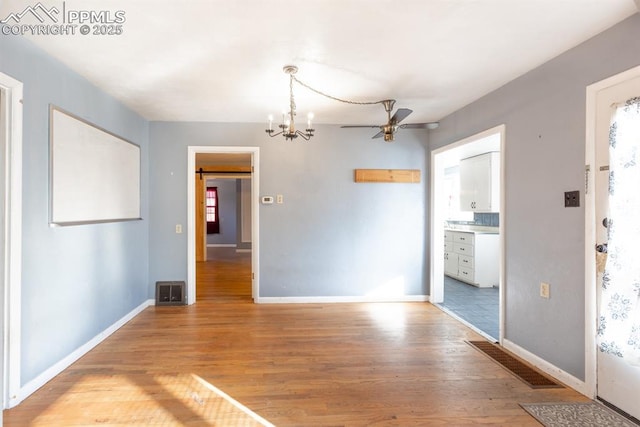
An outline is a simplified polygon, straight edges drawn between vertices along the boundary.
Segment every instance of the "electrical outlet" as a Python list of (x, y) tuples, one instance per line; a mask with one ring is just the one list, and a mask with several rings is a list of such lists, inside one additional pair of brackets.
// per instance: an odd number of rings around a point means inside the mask
[(550, 297), (550, 284), (543, 282), (541, 282), (540, 287), (540, 296), (543, 298), (549, 299)]
[(180, 224), (176, 224), (175, 229), (175, 233), (177, 234), (181, 234), (182, 232), (182, 225)]
[(279, 204), (283, 204), (283, 196), (282, 194), (278, 194), (276, 197), (276, 203)]

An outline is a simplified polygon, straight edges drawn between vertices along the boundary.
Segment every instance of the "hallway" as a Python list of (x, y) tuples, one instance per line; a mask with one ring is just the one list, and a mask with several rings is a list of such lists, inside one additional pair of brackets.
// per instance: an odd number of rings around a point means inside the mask
[(237, 252), (235, 247), (207, 247), (207, 262), (196, 262), (196, 301), (208, 301), (217, 303), (240, 302), (252, 302), (251, 277), (251, 252)]

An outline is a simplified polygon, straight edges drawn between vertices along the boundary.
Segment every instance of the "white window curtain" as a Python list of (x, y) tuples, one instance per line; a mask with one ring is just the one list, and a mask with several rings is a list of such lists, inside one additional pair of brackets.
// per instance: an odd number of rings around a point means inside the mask
[(631, 365), (640, 366), (640, 97), (630, 99), (616, 109), (610, 129), (609, 142), (610, 161), (608, 254), (602, 282), (598, 329), (598, 346), (600, 351), (623, 358)]

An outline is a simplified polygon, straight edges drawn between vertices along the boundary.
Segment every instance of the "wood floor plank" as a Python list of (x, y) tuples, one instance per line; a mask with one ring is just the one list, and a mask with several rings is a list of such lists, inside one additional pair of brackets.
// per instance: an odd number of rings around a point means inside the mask
[(549, 401), (588, 401), (585, 397), (568, 388), (533, 390), (464, 342), (483, 338), (428, 303), (296, 304), (258, 305), (251, 303), (250, 254), (225, 253), (197, 266), (197, 305), (148, 308), (17, 407), (4, 412), (4, 426), (143, 425), (191, 425), (214, 426), (259, 425), (259, 421), (210, 390), (212, 385), (276, 426), (329, 426), (512, 425), (533, 426), (540, 425), (520, 407), (519, 403)]

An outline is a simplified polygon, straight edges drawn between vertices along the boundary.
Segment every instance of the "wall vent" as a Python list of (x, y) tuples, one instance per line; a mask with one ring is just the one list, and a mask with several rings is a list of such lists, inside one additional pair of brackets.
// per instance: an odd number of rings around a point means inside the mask
[(186, 304), (185, 291), (185, 281), (158, 281), (156, 284), (156, 305), (182, 305)]

